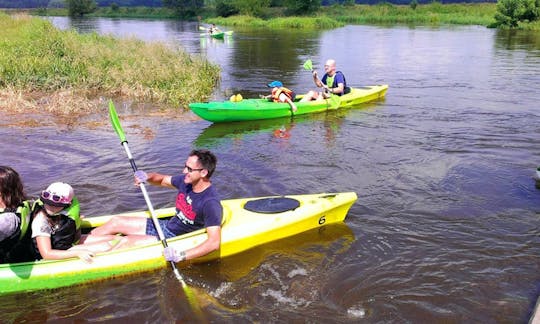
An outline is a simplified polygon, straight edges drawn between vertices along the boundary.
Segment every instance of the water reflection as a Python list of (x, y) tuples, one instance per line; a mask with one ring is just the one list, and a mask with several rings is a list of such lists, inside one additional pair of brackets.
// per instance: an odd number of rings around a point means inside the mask
[(495, 34), (495, 44), (496, 48), (511, 50), (521, 49), (526, 50), (532, 55), (539, 56), (540, 54), (540, 35), (537, 31), (523, 30), (497, 30)]
[(218, 46), (222, 46), (224, 45), (230, 48), (232, 48), (234, 44), (234, 37), (232, 36), (227, 36), (222, 39), (217, 39), (210, 36), (206, 33), (204, 33), (204, 32), (200, 34), (200, 41), (201, 51), (207, 53), (210, 49), (214, 49)]
[[(340, 110), (338, 111), (330, 111), (323, 113), (311, 115), (303, 115), (292, 117), (282, 118), (229, 123), (212, 123), (201, 132), (194, 142), (195, 146), (217, 149), (231, 148), (235, 146), (241, 141), (246, 141), (250, 142), (255, 140), (259, 141), (265, 136), (269, 142), (284, 143), (292, 139), (296, 136), (303, 137), (301, 133), (296, 134), (294, 130), (295, 126), (305, 124), (310, 124), (316, 121), (320, 123), (322, 127), (314, 133), (312, 138), (326, 143), (326, 146), (334, 145), (341, 124), (344, 120), (348, 110)], [(355, 109), (362, 109), (370, 105), (360, 105)]]
[[(540, 250), (538, 231), (539, 192), (531, 176), (540, 162), (538, 76), (540, 72), (537, 37), (526, 33), (509, 34), (476, 26), (429, 28), (350, 26), (328, 31), (299, 34), (294, 47), (290, 38), (294, 31), (279, 34), (262, 30), (235, 30), (232, 46), (220, 42), (202, 51), (199, 30), (190, 24), (167, 31), (168, 41), (184, 46), (192, 53), (203, 54), (223, 68), (223, 78), (214, 98), (227, 99), (227, 91), (241, 92), (244, 97), (267, 92), (267, 80), (280, 79), (300, 94), (313, 87), (310, 73), (302, 70), (302, 62), (310, 56), (318, 66), (329, 57), (335, 58), (351, 85), (390, 83), (386, 99), (358, 109), (263, 122), (213, 125), (187, 114), (177, 118), (177, 111), (161, 116), (141, 112), (123, 122), (139, 167), (174, 174), (192, 147), (211, 147), (220, 159), (214, 181), (223, 198), (330, 191), (356, 191), (360, 197), (345, 220), (355, 239), (332, 238), (327, 243), (302, 245), (302, 239), (284, 242), (286, 249), (269, 252), (263, 247), (239, 258), (183, 268), (195, 285), (212, 294), (208, 307), (209, 321), (267, 321), (384, 322), (525, 322), (538, 293)], [(129, 166), (116, 136), (109, 127), (60, 129), (52, 127), (0, 127), (2, 164), (16, 166), (30, 192), (36, 194), (57, 177), (73, 183), (87, 215), (143, 209), (145, 205), (138, 189), (133, 187)], [(69, 287), (52, 296), (55, 300), (73, 300), (74, 319), (107, 318), (190, 321), (191, 314), (173, 301), (168, 304), (154, 295), (170, 273), (166, 271), (94, 284), (87, 295)], [(51, 297), (48, 292), (16, 298), (9, 296), (0, 298), (1, 308), (23, 315), (32, 306), (52, 320), (65, 315), (64, 308), (43, 309)], [(174, 192), (152, 188), (150, 194), (155, 206), (166, 206), (174, 200)], [(167, 24), (171, 22), (142, 21), (135, 32), (144, 34), (151, 24)], [(140, 130), (150, 128), (154, 136), (146, 136)], [(172, 290), (163, 293), (179, 299)]]

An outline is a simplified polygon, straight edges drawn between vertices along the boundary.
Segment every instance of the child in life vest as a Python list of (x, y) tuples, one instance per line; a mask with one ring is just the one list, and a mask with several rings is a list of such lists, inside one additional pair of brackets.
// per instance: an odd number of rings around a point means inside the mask
[(56, 182), (47, 187), (41, 194), (32, 223), (32, 236), (36, 259), (62, 259), (74, 257), (78, 257), (87, 262), (91, 262), (96, 253), (108, 251), (119, 245), (121, 238), (114, 235), (81, 235), (81, 231), (80, 227), (81, 219), (79, 213), (79, 204), (72, 187), (68, 183)]
[(273, 81), (267, 84), (268, 87), (272, 88), (272, 94), (262, 97), (276, 102), (288, 103), (290, 105), (292, 112), (296, 112), (298, 107), (294, 104), (295, 94), (293, 91), (287, 88), (283, 87), (282, 82), (278, 81)]
[(22, 254), (23, 240), (28, 243), (29, 239), (26, 235), (28, 231), (28, 225), (30, 221), (30, 209), (23, 189), (23, 185), (19, 175), (13, 168), (6, 166), (0, 166), (0, 263), (30, 261)]

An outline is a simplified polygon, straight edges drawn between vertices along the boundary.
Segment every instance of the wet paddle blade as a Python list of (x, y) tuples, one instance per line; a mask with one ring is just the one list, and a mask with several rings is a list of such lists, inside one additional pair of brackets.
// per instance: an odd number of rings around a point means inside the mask
[(327, 100), (327, 104), (329, 109), (336, 109), (339, 107), (341, 100), (341, 96), (336, 95), (332, 94), (330, 98), (326, 99)]
[(113, 102), (110, 99), (109, 104), (109, 110), (110, 120), (113, 127), (115, 131), (119, 137), (121, 141), (122, 142), (126, 142), (126, 138), (122, 128)]
[(303, 64), (304, 69), (308, 71), (312, 71), (313, 69), (312, 65), (312, 61), (313, 60), (309, 59)]

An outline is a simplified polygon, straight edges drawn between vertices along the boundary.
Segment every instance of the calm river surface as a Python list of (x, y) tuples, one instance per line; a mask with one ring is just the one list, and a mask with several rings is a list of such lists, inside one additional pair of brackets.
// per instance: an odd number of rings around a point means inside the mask
[[(187, 266), (181, 269), (195, 290), (205, 318), (201, 319), (190, 307), (170, 269), (64, 289), (0, 297), (3, 322), (191, 322), (253, 322), (480, 323), (527, 323), (540, 291), (540, 189), (536, 189), (532, 174), (540, 162), (540, 33), (495, 31), (478, 26), (429, 28), (350, 26), (328, 31), (297, 31), (235, 30), (232, 38), (223, 41), (201, 37), (194, 22), (95, 19), (70, 22), (67, 18), (53, 18), (58, 27), (163, 41), (207, 57), (222, 67), (222, 81), (212, 98), (224, 99), (236, 92), (247, 98), (268, 91), (264, 84), (276, 78), (301, 94), (313, 87), (310, 73), (302, 70), (302, 63), (310, 57), (320, 72), (326, 58), (335, 58), (351, 85), (390, 84), (386, 99), (349, 110), (290, 119), (220, 125), (203, 121), (189, 112), (155, 112), (150, 109), (132, 109), (129, 104), (116, 103), (138, 167), (168, 173), (179, 172), (191, 148), (210, 148), (220, 158), (214, 181), (223, 198), (343, 191), (354, 191), (360, 196), (343, 223), (250, 250), (246, 253), (216, 262)], [(115, 133), (108, 124), (105, 103), (101, 114), (91, 123), (27, 127), (13, 126), (13, 117), (0, 117), (1, 163), (15, 167), (22, 174), (28, 193), (35, 196), (50, 183), (59, 179), (73, 184), (86, 217), (146, 208), (139, 190), (133, 186), (129, 164)], [(152, 187), (148, 190), (156, 207), (171, 206), (175, 192)], [(283, 127), (287, 136), (276, 136), (275, 131)]]

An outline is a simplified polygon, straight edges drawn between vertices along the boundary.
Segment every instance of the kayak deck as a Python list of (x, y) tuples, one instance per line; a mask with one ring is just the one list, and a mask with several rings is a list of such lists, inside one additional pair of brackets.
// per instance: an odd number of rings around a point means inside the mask
[(246, 99), (235, 102), (228, 101), (214, 102), (192, 103), (188, 106), (195, 114), (204, 119), (213, 122), (227, 122), (268, 119), (315, 113), (342, 108), (349, 108), (384, 97), (388, 89), (388, 85), (376, 85), (357, 88), (352, 88), (348, 94), (341, 96), (332, 95), (329, 99), (304, 102), (300, 102), (302, 95), (297, 96), (295, 100), (295, 104), (298, 110), (293, 113), (289, 104), (272, 102), (266, 99)]
[[(344, 193), (329, 193), (285, 196), (300, 202), (297, 208), (275, 213), (266, 213), (251, 211), (244, 208), (249, 202), (261, 199), (271, 199), (271, 197), (234, 199), (221, 201), (224, 211), (224, 220), (222, 228), (220, 249), (194, 261), (198, 262), (207, 261), (234, 255), (250, 248), (326, 225), (343, 221), (348, 211), (358, 197), (353, 191)], [(77, 258), (58, 260), (46, 260), (0, 265), (0, 294), (63, 287), (166, 267), (168, 263), (162, 256), (163, 247), (160, 241), (154, 243), (97, 254), (91, 263), (87, 263)], [(206, 231), (203, 229), (166, 240), (168, 245), (183, 250), (191, 248), (206, 240)], [(82, 226), (87, 229), (103, 224), (114, 215), (109, 216), (89, 217), (84, 219)], [(174, 207), (156, 210), (158, 218), (169, 217), (174, 214)], [(130, 213), (130, 216), (150, 217), (149, 211)]]

